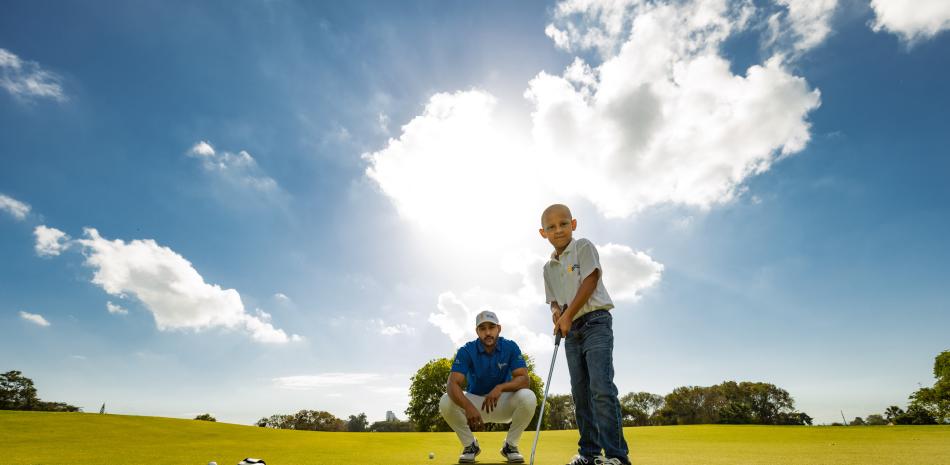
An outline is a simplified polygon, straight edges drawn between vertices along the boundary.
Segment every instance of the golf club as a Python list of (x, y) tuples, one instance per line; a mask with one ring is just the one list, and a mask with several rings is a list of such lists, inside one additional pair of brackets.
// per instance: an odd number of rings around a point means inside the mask
[(559, 331), (556, 330), (555, 345), (549, 372), (545, 386), (545, 388), (537, 423), (536, 435), (533, 444), (530, 459), (530, 465), (534, 465), (535, 454), (538, 442), (543, 415), (552, 375), (559, 345), (562, 337)]

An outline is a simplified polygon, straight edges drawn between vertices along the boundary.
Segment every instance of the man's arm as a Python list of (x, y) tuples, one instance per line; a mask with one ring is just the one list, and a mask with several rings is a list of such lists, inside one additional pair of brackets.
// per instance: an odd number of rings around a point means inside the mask
[(529, 387), (529, 383), (528, 372), (526, 368), (517, 368), (512, 371), (512, 379), (508, 382), (497, 385), (485, 397), (482, 407), (482, 409), (489, 413), (497, 406), (498, 399), (503, 392), (512, 392)]
[(457, 405), (463, 408), (470, 428), (474, 431), (481, 427), (482, 423), (481, 415), (477, 407), (465, 395), (462, 386), (466, 376), (458, 372), (451, 372), (447, 381), (447, 393), (452, 401)]

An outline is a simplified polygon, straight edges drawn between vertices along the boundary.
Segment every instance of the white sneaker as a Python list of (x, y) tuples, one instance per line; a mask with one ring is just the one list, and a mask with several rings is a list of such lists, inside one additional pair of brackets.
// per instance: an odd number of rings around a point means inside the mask
[(458, 462), (461, 463), (475, 463), (475, 458), (480, 452), (480, 448), (478, 445), (477, 441), (473, 441), (473, 443), (468, 446), (466, 446), (462, 453), (459, 457)]
[(572, 459), (567, 465), (590, 465), (594, 463), (594, 460), (591, 460), (590, 458), (579, 455), (575, 455)]
[(616, 458), (596, 457), (594, 461), (594, 465), (624, 465), (620, 460)]
[(501, 455), (505, 457), (508, 463), (524, 463), (524, 457), (518, 450), (517, 446), (512, 446), (505, 441), (505, 445), (501, 451), (500, 450)]

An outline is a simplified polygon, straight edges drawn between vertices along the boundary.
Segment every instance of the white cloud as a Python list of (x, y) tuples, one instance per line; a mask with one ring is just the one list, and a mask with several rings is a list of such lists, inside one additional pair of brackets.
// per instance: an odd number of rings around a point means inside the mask
[(30, 313), (24, 311), (20, 311), (19, 316), (23, 319), (31, 323), (35, 324), (39, 326), (46, 327), (50, 326), (50, 324), (42, 315)]
[(415, 328), (403, 323), (393, 324), (388, 324), (384, 321), (380, 319), (369, 320), (376, 328), (379, 334), (389, 336), (403, 334), (415, 334)]
[(272, 381), (276, 387), (283, 389), (296, 390), (311, 390), (329, 387), (352, 386), (364, 385), (384, 379), (382, 375), (373, 373), (352, 373), (332, 372), (313, 375), (304, 375), (273, 378)]
[(875, 18), (872, 28), (877, 32), (884, 30), (896, 34), (904, 41), (911, 44), (915, 42), (932, 38), (942, 31), (950, 29), (950, 3), (946, 0), (871, 0), (871, 6), (875, 13)]
[[(550, 203), (591, 204), (606, 218), (628, 217), (656, 205), (673, 204), (704, 210), (735, 200), (751, 177), (769, 170), (774, 162), (803, 150), (811, 138), (808, 114), (820, 106), (820, 93), (786, 67), (787, 55), (779, 52), (737, 74), (721, 51), (726, 40), (760, 17), (751, 1), (689, 0), (676, 2), (571, 0), (559, 3), (547, 32), (559, 48), (571, 51), (597, 49), (602, 61), (591, 63), (577, 56), (560, 75), (541, 72), (528, 83), (524, 95), (533, 107), (530, 115), (518, 114), (519, 104), (500, 101), (482, 89), (439, 93), (380, 150), (365, 154), (367, 173), (407, 222), (428, 234), (425, 246), (442, 262), (464, 263), (452, 278), (477, 284), (445, 291), (438, 296), (437, 309), (427, 318), (457, 345), (474, 338), (473, 315), (486, 307), (504, 314), (503, 331), (533, 354), (549, 350), (552, 340), (547, 333), (532, 330), (551, 326), (544, 300), (539, 269), (545, 258), (528, 252), (507, 263), (515, 250), (538, 250), (537, 224), (540, 211)], [(634, 301), (660, 280), (664, 267), (646, 254), (623, 245), (609, 244), (600, 247), (608, 290), (616, 300)], [(781, 22), (782, 46), (805, 50), (825, 39), (836, 1), (807, 5), (794, 0), (783, 0)], [(510, 276), (498, 276), (498, 259)]]
[(158, 245), (154, 240), (134, 240), (129, 242), (103, 239), (95, 229), (86, 228), (85, 238), (75, 241), (82, 246), (86, 265), (95, 269), (92, 282), (114, 296), (134, 296), (151, 312), (160, 331), (189, 329), (199, 331), (215, 327), (246, 330), (254, 340), (264, 343), (285, 343), (302, 339), (296, 335), (288, 336), (283, 330), (274, 328), (269, 321), (271, 317), (262, 311), (253, 316), (247, 313), (237, 291), (206, 283), (190, 262), (169, 248)]
[(292, 299), (291, 299), (286, 295), (282, 293), (278, 292), (273, 295), (274, 299), (275, 299), (281, 302), (288, 303), (292, 303)]
[(265, 174), (251, 154), (244, 150), (234, 153), (225, 151), (217, 152), (210, 143), (202, 140), (193, 145), (186, 154), (190, 157), (201, 160), (202, 166), (207, 172), (214, 173), (227, 183), (239, 188), (252, 190), (267, 194), (279, 193), (280, 189), (276, 181)]
[[(435, 94), (422, 113), (402, 128), (402, 134), (383, 149), (363, 156), (369, 163), (367, 173), (392, 200), (402, 215), (420, 226), (469, 239), (472, 228), (461, 228), (474, 212), (486, 212), (496, 224), (524, 228), (523, 218), (533, 220), (546, 199), (584, 198), (609, 217), (626, 217), (652, 205), (674, 203), (703, 208), (733, 200), (746, 179), (767, 170), (776, 159), (801, 151), (811, 138), (807, 114), (819, 106), (819, 92), (784, 68), (781, 55), (750, 67), (743, 76), (731, 73), (729, 61), (719, 54), (723, 41), (742, 28), (750, 13), (715, 1), (697, 1), (674, 5), (654, 4), (604, 10), (592, 16), (611, 23), (598, 26), (605, 31), (615, 31), (618, 11), (628, 11), (632, 31), (615, 53), (595, 67), (578, 58), (559, 76), (542, 72), (529, 82), (525, 95), (534, 106), (530, 129), (518, 128), (492, 95), (480, 90)], [(511, 235), (478, 230), (490, 240)], [(593, 39), (578, 38), (577, 47), (587, 46)], [(624, 37), (605, 32), (602, 37)]]
[(61, 78), (57, 75), (44, 69), (36, 62), (22, 60), (16, 55), (6, 49), (0, 48), (0, 86), (6, 90), (15, 97), (22, 99), (41, 98), (49, 98), (59, 101), (65, 101), (66, 98), (61, 85)]
[(120, 306), (121, 305), (114, 304), (110, 301), (107, 301), (106, 308), (107, 306), (107, 311), (111, 314), (115, 314), (124, 315), (128, 314), (128, 310)]
[(42, 257), (49, 257), (58, 256), (70, 246), (70, 237), (63, 232), (57, 229), (48, 227), (44, 225), (39, 225), (34, 230), (34, 234), (36, 239), (35, 248), (36, 253)]
[[(4, 194), (0, 194), (0, 211), (5, 211), (10, 214), (15, 218), (19, 220), (25, 219), (27, 214), (30, 212), (31, 208), (28, 204), (26, 204)], [(2, 52), (1, 48), (0, 52)]]
[(788, 28), (794, 39), (794, 52), (802, 52), (812, 48), (823, 42), (831, 32), (831, 19), (837, 7), (838, 0), (775, 0), (778, 4), (784, 6), (787, 10), (787, 15), (777, 14), (770, 17), (770, 25), (773, 30), (773, 34), (777, 35), (782, 33), (781, 29)]
[(643, 251), (635, 251), (628, 246), (609, 243), (602, 246), (597, 246), (604, 272), (603, 277), (604, 285), (613, 300), (618, 301), (633, 301), (638, 299), (644, 290), (653, 286), (660, 281), (664, 266), (654, 260)]
[(779, 56), (750, 67), (743, 76), (731, 74), (729, 62), (718, 53), (724, 40), (742, 28), (748, 14), (731, 10), (722, 2), (700, 1), (674, 5), (654, 5), (637, 10), (630, 36), (617, 53), (579, 79), (577, 60), (561, 77), (541, 72), (530, 84), (526, 94), (535, 105), (532, 133), (540, 152), (547, 154), (547, 165), (559, 168), (548, 176), (571, 172), (573, 194), (590, 199), (607, 217), (624, 217), (655, 204), (675, 203), (704, 208), (732, 200), (745, 180), (768, 169), (778, 157), (801, 151), (810, 138), (807, 114), (819, 105), (819, 93), (809, 89), (804, 79), (789, 74)]
[(198, 157), (215, 157), (215, 150), (208, 142), (204, 141), (200, 141), (194, 145), (189, 152), (191, 154)]
[[(452, 291), (443, 292), (438, 298), (437, 311), (430, 314), (427, 320), (448, 336), (456, 347), (476, 338), (474, 320), (477, 313), (486, 309), (491, 309), (498, 313), (504, 336), (515, 340), (523, 350), (535, 355), (549, 351), (554, 339), (546, 329), (553, 328), (548, 307), (544, 302), (543, 280), (541, 270), (548, 258), (528, 252), (510, 255), (504, 260), (503, 269), (516, 278), (520, 285), (514, 292), (502, 292), (476, 287), (459, 294)], [(656, 262), (645, 253), (623, 245), (609, 244), (597, 246), (604, 271), (604, 285), (615, 302), (638, 300), (643, 291), (657, 284), (661, 278), (663, 266)], [(535, 330), (545, 328), (540, 332)]]

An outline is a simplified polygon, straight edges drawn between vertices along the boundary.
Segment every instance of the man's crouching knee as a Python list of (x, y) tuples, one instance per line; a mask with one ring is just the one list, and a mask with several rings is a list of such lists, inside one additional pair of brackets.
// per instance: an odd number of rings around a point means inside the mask
[(526, 387), (515, 392), (514, 393), (511, 400), (514, 404), (516, 409), (529, 409), (533, 411), (537, 406), (537, 398), (534, 392)]

